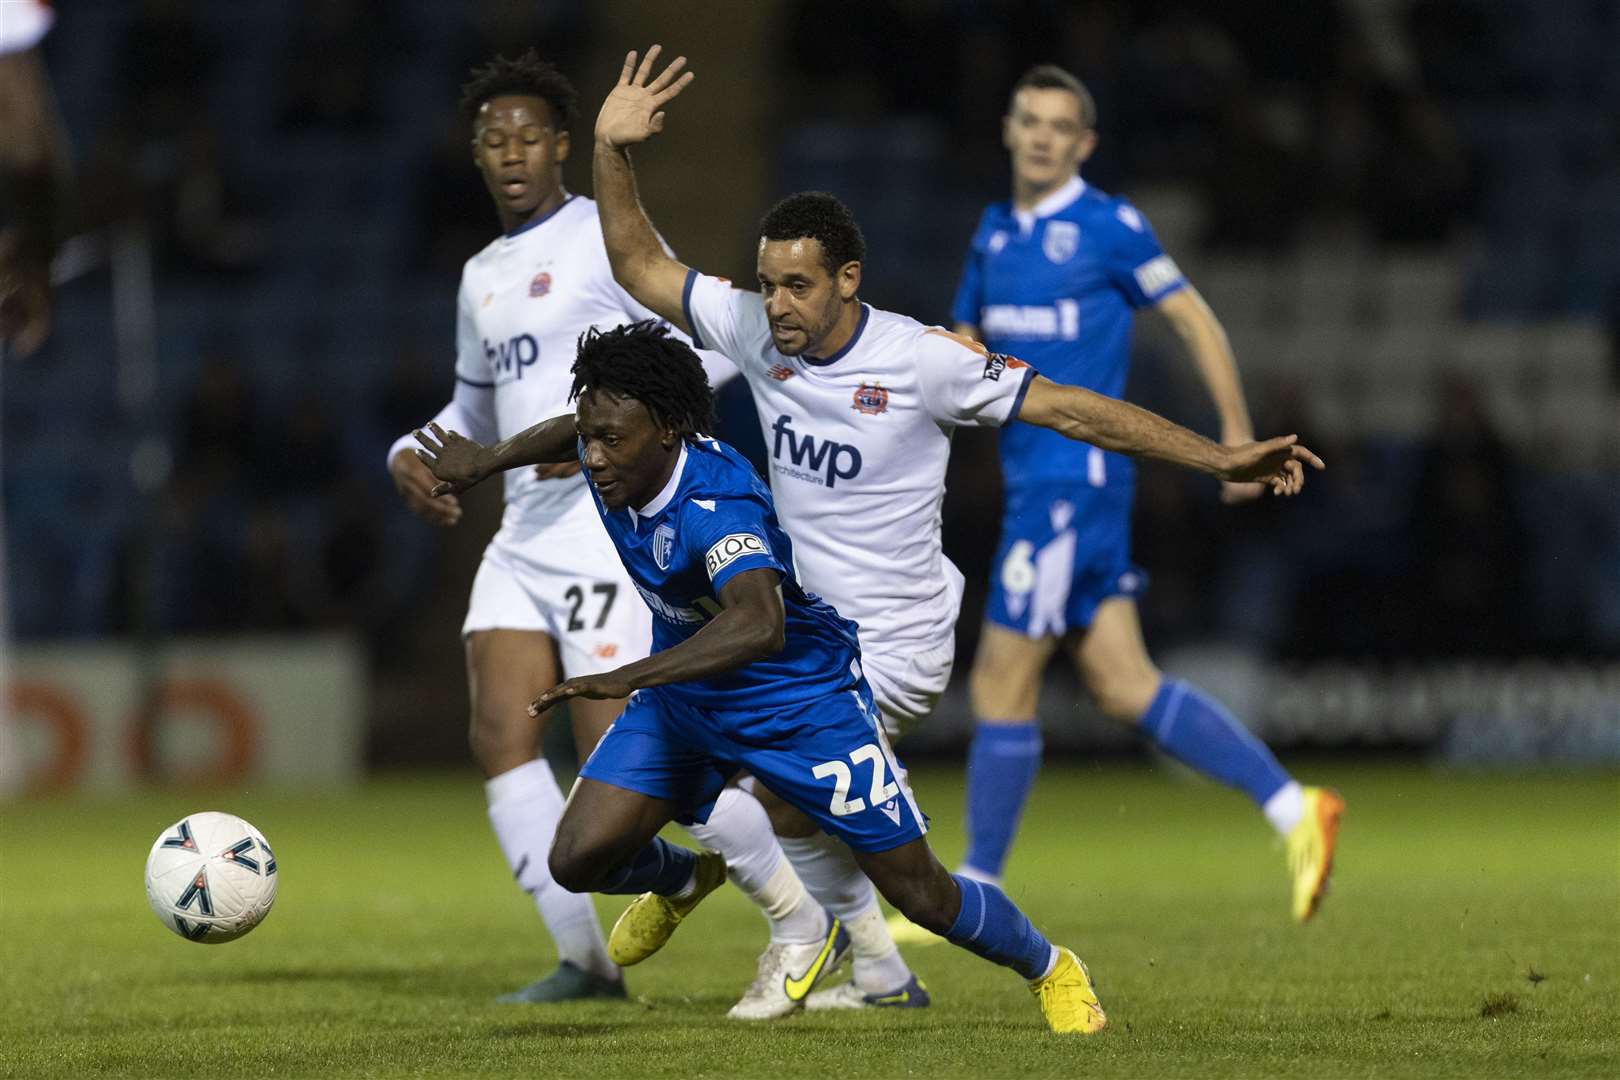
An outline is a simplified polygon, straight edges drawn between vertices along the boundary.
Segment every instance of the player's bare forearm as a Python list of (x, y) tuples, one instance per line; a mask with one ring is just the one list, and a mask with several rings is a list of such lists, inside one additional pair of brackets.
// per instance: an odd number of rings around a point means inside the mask
[(1244, 395), (1239, 371), (1226, 332), (1214, 313), (1196, 290), (1189, 285), (1163, 298), (1157, 305), (1186, 346), (1215, 405), (1220, 419), (1222, 442), (1231, 445), (1253, 440), (1253, 428)]
[(681, 302), (688, 269), (666, 253), (640, 201), (628, 147), (651, 137), (664, 129), (665, 108), (694, 78), (692, 71), (681, 74), (686, 59), (680, 56), (654, 78), (652, 74), (661, 46), (653, 45), (637, 68), (635, 51), (627, 55), (618, 83), (604, 101), (596, 122), (593, 167), (594, 192), (605, 243), (614, 277), (635, 299), (690, 334)]
[(593, 156), (593, 175), (603, 237), (614, 277), (633, 298), (689, 334), (681, 300), (688, 268), (665, 253), (652, 224), (639, 201), (633, 169), (626, 148), (609, 146), (598, 141)]
[(785, 646), (785, 611), (777, 573), (769, 568), (741, 572), (727, 582), (720, 595), (723, 610), (691, 637), (677, 645), (609, 672), (571, 679), (545, 692), (528, 707), (534, 716), (571, 697), (602, 698), (623, 697), (639, 689), (708, 678), (735, 670), (779, 651)]
[[(751, 612), (736, 608), (724, 610), (690, 638), (675, 647), (652, 654), (619, 670), (631, 690), (712, 677), (736, 670), (780, 650), (783, 644), (782, 629), (772, 632), (768, 612)], [(778, 615), (778, 627), (783, 617)]]
[(436, 424), (430, 424), (427, 432), (419, 430), (413, 433), (422, 446), (414, 452), (430, 469), (439, 482), (431, 494), (459, 493), (497, 473), (524, 466), (559, 463), (578, 459), (576, 422), (573, 414), (564, 414), (544, 421), (490, 446), (484, 446), (453, 431), (446, 432)]
[(1220, 475), (1226, 462), (1222, 447), (1212, 441), (1140, 407), (1077, 387), (1056, 383), (1037, 375), (1023, 402), (1018, 419), (1059, 432), (1068, 438), (1127, 455), (1153, 458), (1198, 471)]

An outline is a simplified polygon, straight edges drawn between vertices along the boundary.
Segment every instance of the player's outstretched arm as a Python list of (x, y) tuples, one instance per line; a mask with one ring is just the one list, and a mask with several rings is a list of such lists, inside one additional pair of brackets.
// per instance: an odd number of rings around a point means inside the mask
[(696, 77), (691, 71), (681, 74), (686, 58), (678, 57), (655, 78), (650, 78), (661, 46), (653, 45), (638, 67), (636, 51), (628, 53), (618, 83), (607, 97), (597, 119), (593, 159), (593, 180), (604, 241), (615, 279), (637, 301), (689, 334), (682, 299), (688, 268), (666, 253), (640, 202), (627, 147), (643, 142), (663, 129), (666, 106)]
[(785, 609), (777, 571), (763, 568), (738, 572), (719, 589), (720, 612), (694, 635), (677, 645), (610, 672), (567, 680), (541, 695), (528, 708), (532, 717), (571, 697), (602, 699), (622, 698), (639, 689), (706, 678), (737, 669), (780, 651), (785, 646)]
[(1231, 447), (1219, 445), (1148, 410), (1077, 387), (1062, 385), (1036, 375), (1016, 418), (1056, 431), (1072, 439), (1133, 456), (1150, 457), (1233, 481), (1259, 481), (1277, 495), (1297, 495), (1304, 483), (1304, 464), (1320, 470), (1325, 464), (1292, 435)]
[(565, 414), (542, 422), (491, 446), (485, 446), (453, 431), (447, 432), (434, 422), (429, 424), (427, 433), (419, 429), (412, 433), (421, 445), (414, 453), (431, 471), (438, 482), (431, 490), (430, 495), (458, 494), (499, 472), (530, 465), (560, 463), (577, 459), (577, 430), (574, 414)]

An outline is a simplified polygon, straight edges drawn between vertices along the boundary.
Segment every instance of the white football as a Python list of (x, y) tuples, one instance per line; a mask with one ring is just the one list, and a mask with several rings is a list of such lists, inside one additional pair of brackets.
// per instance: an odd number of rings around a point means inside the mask
[(145, 886), (151, 908), (170, 930), (192, 942), (221, 943), (243, 936), (264, 919), (275, 899), (278, 879), (276, 858), (263, 835), (248, 822), (227, 813), (204, 811), (187, 816), (161, 833), (151, 848), (145, 867)]

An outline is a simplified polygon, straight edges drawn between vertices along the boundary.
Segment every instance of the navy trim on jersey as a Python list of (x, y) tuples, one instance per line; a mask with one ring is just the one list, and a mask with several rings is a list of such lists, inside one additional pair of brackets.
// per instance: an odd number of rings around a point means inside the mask
[(1028, 367), (1022, 384), (1016, 394), (1012, 408), (1007, 417), (1008, 421), (1017, 420), (1026, 396), (1038, 372), (1034, 367)]
[(459, 374), (455, 374), (455, 380), (460, 383), (473, 387), (483, 389), (493, 389), (497, 385), (494, 381), (486, 382), (469, 379)]
[(860, 319), (856, 328), (848, 342), (836, 352), (827, 358), (816, 358), (807, 354), (800, 356), (803, 361), (813, 366), (826, 366), (834, 363), (852, 350), (857, 343), (867, 325), (871, 309), (863, 303)]
[(692, 344), (695, 349), (704, 349), (708, 348), (701, 341), (697, 326), (692, 317), (690, 302), (691, 295), (699, 273), (694, 269), (689, 268), (684, 282), (682, 296), (682, 308), (683, 316), (689, 328)]
[(509, 232), (502, 234), (506, 238), (513, 238), (538, 226), (553, 217), (578, 196), (569, 195), (556, 208), (544, 215), (528, 222)]

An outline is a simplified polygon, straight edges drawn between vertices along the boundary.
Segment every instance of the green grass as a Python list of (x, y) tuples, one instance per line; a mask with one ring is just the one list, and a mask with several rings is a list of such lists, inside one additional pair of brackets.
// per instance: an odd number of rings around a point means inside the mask
[[(1050, 1037), (1018, 978), (946, 945), (908, 951), (936, 998), (927, 1012), (795, 1017), (764, 1027), (727, 1023), (722, 1014), (750, 978), (764, 925), (730, 888), (709, 899), (662, 955), (629, 973), (635, 1003), (501, 1008), (491, 998), (550, 969), (550, 948), (527, 899), (511, 885), (483, 813), (481, 785), (471, 775), (388, 778), (342, 798), (239, 792), (202, 797), (156, 793), (116, 801), (13, 803), (0, 807), (0, 1076), (415, 1076), (521, 1073), (538, 1076), (797, 1076), (883, 1080), (905, 1076), (1610, 1076), (1620, 1058), (1620, 782), (1612, 773), (1492, 777), (1325, 763), (1349, 804), (1334, 892), (1317, 924), (1290, 926), (1282, 857), (1251, 807), (1232, 793), (1135, 768), (1051, 768), (1041, 777), (1009, 875), (1009, 890), (1055, 940), (1073, 946), (1097, 976), (1112, 1025), (1096, 1039)], [(162, 928), (144, 903), (140, 865), (157, 831), (185, 812), (212, 807), (243, 814), (275, 844), (282, 876), (276, 910), (249, 938), (221, 946), (189, 944)], [(954, 770), (917, 772), (920, 799), (935, 815), (934, 842), (948, 863), (960, 853), (960, 777)], [(610, 920), (624, 901), (603, 898), (599, 909)]]

